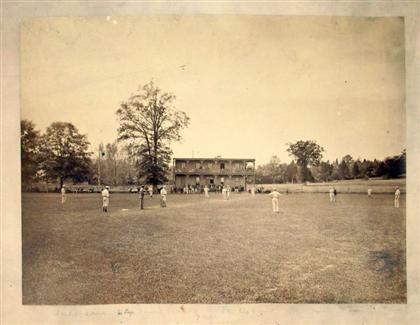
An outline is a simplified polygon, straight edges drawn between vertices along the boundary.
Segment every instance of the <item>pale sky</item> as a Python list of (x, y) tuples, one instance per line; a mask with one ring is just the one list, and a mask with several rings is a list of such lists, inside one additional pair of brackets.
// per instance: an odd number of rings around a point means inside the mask
[(258, 164), (266, 163), (272, 155), (278, 155), (284, 163), (291, 160), (286, 151), (286, 143), (301, 140), (314, 140), (326, 149), (323, 158), (331, 160), (349, 154), (356, 158), (381, 158), (400, 153), (405, 147), (405, 115), (404, 22), (402, 18), (375, 18), (272, 16), (202, 16), (85, 17), (77, 18), (42, 18), (26, 20), (22, 26), (21, 49), (22, 117), (33, 121), (41, 132), (54, 121), (70, 121), (83, 133), (87, 135), (94, 151), (100, 142), (112, 142), (116, 139), (118, 124), (115, 113), (120, 103), (128, 98), (138, 87), (152, 80), (161, 88), (176, 95), (176, 107), (186, 112), (191, 119), (189, 128), (182, 132), (184, 141), (173, 145), (174, 157), (201, 157), (255, 158)]

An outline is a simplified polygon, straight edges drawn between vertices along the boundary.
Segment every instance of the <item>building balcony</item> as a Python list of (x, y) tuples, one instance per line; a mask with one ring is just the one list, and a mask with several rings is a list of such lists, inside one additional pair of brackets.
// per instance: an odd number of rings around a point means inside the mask
[(252, 169), (204, 169), (206, 168), (199, 169), (177, 168), (174, 170), (175, 174), (194, 175), (201, 175), (230, 176), (250, 176), (254, 175), (255, 171)]

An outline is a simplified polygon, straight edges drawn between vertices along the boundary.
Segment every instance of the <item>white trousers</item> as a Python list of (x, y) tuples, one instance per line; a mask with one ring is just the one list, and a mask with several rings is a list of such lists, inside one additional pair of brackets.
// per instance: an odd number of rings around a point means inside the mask
[(394, 201), (394, 207), (399, 208), (400, 206), (399, 198), (395, 198)]
[(272, 204), (273, 212), (279, 212), (279, 207), (278, 198), (272, 198)]
[(108, 207), (109, 203), (109, 198), (107, 197), (103, 197), (103, 207)]

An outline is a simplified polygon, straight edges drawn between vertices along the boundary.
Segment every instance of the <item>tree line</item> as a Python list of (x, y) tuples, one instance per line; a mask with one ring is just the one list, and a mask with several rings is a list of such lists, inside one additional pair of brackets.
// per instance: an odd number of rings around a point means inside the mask
[[(185, 113), (175, 108), (175, 95), (163, 91), (152, 82), (138, 88), (137, 92), (121, 103), (116, 113), (119, 123), (117, 140), (113, 143), (101, 144), (95, 153), (89, 150), (90, 144), (86, 135), (80, 133), (71, 122), (53, 122), (42, 135), (32, 121), (21, 120), (21, 166), (22, 186), (38, 181), (55, 182), (62, 186), (65, 181), (77, 183), (86, 182), (90, 184), (129, 185), (144, 183), (156, 185), (167, 182), (170, 170), (171, 144), (181, 140), (181, 131), (189, 125), (189, 118)], [(399, 155), (379, 160), (354, 159), (349, 155), (331, 162), (322, 160), (324, 149), (314, 141), (306, 140), (288, 144), (287, 150), (292, 158), (291, 163), (281, 163), (277, 156), (273, 156), (269, 163), (256, 167), (256, 183), (283, 183), (328, 181), (372, 177), (382, 177), (395, 178), (405, 174), (405, 151)]]
[(289, 143), (287, 151), (294, 159), (289, 163), (282, 163), (277, 155), (273, 155), (268, 163), (263, 165), (259, 165), (256, 170), (256, 182), (261, 184), (272, 183), (291, 183), (314, 182), (326, 182), (339, 180), (366, 179), (375, 177), (388, 178), (393, 178), (404, 177), (406, 172), (406, 151), (394, 156), (388, 157), (382, 160), (375, 159), (371, 160), (363, 159), (359, 158), (355, 159), (348, 154), (341, 158), (331, 161), (322, 161), (322, 152), (325, 150), (314, 141), (299, 141), (295, 143)]
[(121, 103), (116, 112), (119, 123), (117, 141), (105, 145), (101, 144), (96, 152), (89, 151), (90, 144), (86, 135), (81, 134), (72, 123), (64, 122), (53, 122), (42, 135), (36, 128), (33, 122), (26, 120), (21, 121), (21, 168), (22, 185), (25, 186), (35, 181), (57, 182), (61, 187), (65, 181), (71, 181), (76, 183), (85, 182), (92, 184), (125, 185), (144, 183), (156, 185), (166, 183), (168, 176), (170, 159), (172, 154), (171, 143), (181, 140), (181, 132), (189, 123), (189, 118), (184, 112), (177, 110), (174, 104), (176, 98), (173, 94), (163, 91), (152, 82), (138, 88), (137, 92)]

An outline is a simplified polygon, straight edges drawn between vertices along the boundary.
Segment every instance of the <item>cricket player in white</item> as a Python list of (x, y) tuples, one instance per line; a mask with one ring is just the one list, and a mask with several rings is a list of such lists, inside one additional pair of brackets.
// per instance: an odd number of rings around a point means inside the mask
[(62, 204), (66, 202), (66, 197), (67, 199), (66, 195), (66, 191), (65, 186), (64, 184), (61, 189), (61, 193), (62, 201), (61, 199)]
[(148, 190), (150, 198), (154, 197), (153, 196), (153, 185), (150, 185), (148, 188)]
[(255, 196), (255, 187), (253, 187), (252, 186), (251, 191), (252, 196)]
[(224, 200), (227, 200), (227, 191), (226, 187), (223, 186), (222, 192), (222, 196)]
[(204, 188), (204, 193), (206, 198), (209, 198), (209, 187), (208, 189), (207, 184)]
[(368, 196), (371, 197), (372, 193), (372, 189), (369, 188), (367, 191)]
[(277, 188), (273, 188), (273, 190), (269, 195), (272, 199), (272, 206), (273, 212), (278, 213), (279, 211), (279, 205), (278, 198), (279, 198), (281, 194), (275, 189)]
[(400, 191), (399, 187), (396, 187), (396, 190), (394, 196), (394, 207), (399, 208), (400, 206), (399, 202), (400, 200)]
[(334, 202), (335, 201), (334, 198), (335, 198), (334, 195), (334, 189), (332, 188), (330, 188), (329, 191), (330, 202)]
[(162, 207), (166, 207), (166, 197), (167, 195), (166, 186), (163, 186), (160, 192), (161, 198), (161, 205)]
[(231, 189), (229, 185), (228, 185), (226, 189), (226, 192), (227, 200), (231, 199), (230, 198)]
[(103, 201), (103, 212), (107, 212), (108, 207), (109, 203), (109, 186), (106, 186), (104, 190), (101, 192)]

